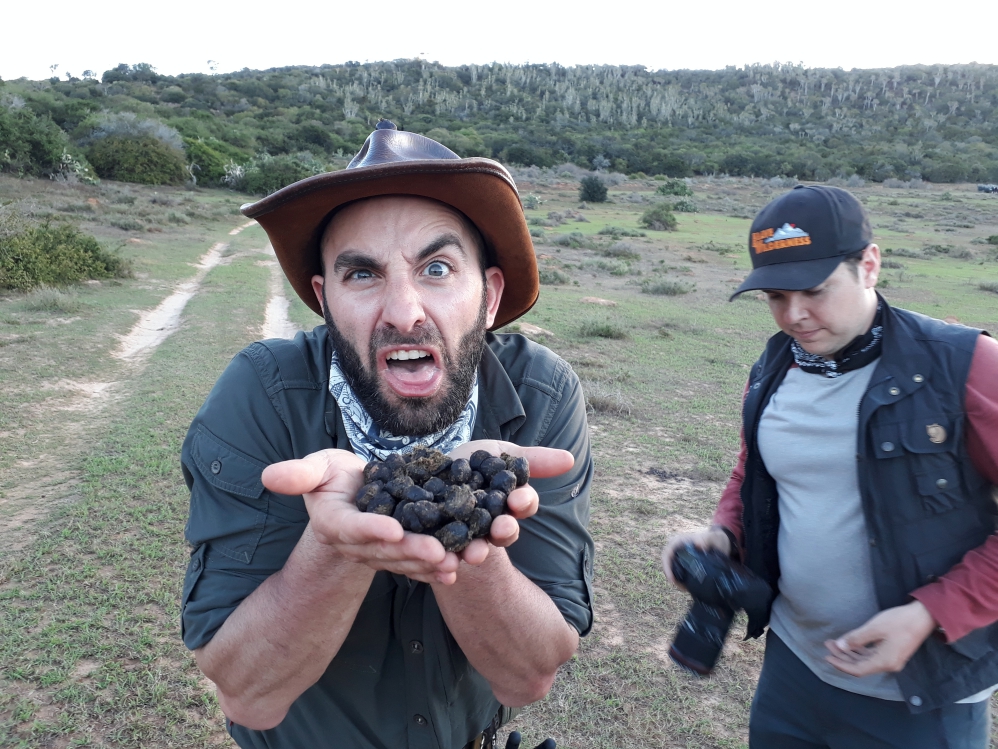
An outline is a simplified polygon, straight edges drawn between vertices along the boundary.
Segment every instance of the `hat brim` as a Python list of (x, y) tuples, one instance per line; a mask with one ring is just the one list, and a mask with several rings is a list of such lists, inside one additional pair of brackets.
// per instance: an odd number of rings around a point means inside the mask
[(763, 290), (797, 291), (809, 289), (819, 285), (829, 277), (843, 260), (843, 256), (834, 256), (828, 258), (771, 264), (755, 268), (730, 297), (728, 301), (733, 301), (737, 296), (748, 291)]
[(500, 328), (526, 313), (535, 303), (539, 294), (539, 281), (535, 254), (518, 193), (511, 177), (502, 165), (488, 158), (422, 160), (385, 164), (316, 175), (288, 186), (259, 201), (241, 207), (242, 214), (258, 221), (267, 233), (284, 273), (303, 302), (320, 316), (323, 310), (312, 289), (311, 278), (321, 273), (319, 245), (327, 217), (339, 206), (361, 199), (387, 195), (412, 195), (437, 200), (459, 210), (478, 228), (487, 244), (491, 247), (504, 276), (505, 285), (492, 329)]

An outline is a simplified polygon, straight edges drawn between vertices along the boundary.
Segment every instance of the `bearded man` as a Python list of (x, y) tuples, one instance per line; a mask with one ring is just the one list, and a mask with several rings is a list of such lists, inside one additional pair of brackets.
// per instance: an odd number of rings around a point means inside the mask
[[(998, 682), (998, 544), (993, 488), (998, 482), (998, 343), (982, 331), (892, 307), (876, 291), (881, 261), (863, 205), (847, 191), (823, 186), (801, 186), (769, 203), (752, 222), (749, 245), (753, 271), (736, 291), (763, 290), (778, 328), (751, 372), (743, 403), (743, 450), (709, 529), (673, 538), (663, 553), (666, 571), (672, 581), (672, 555), (687, 542), (739, 558), (778, 593), (771, 608), (764, 662), (750, 716), (751, 749), (986, 749), (989, 742), (989, 699)], [(762, 635), (763, 621), (748, 636)]]
[[(521, 336), (488, 333), (516, 319), (532, 307), (540, 289), (534, 254), (514, 182), (502, 165), (487, 159), (463, 159), (429, 138), (400, 131), (383, 119), (346, 170), (305, 179), (242, 209), (265, 228), (285, 273), (299, 295), (326, 323), (289, 341), (255, 342), (232, 360), (192, 423), (181, 457), (192, 501), (186, 535), (193, 549), (182, 596), (182, 635), (205, 675), (214, 682), (230, 733), (241, 747), (345, 747), (455, 749), (486, 744), (512, 709), (541, 699), (592, 624), (591, 585), (593, 543), (587, 532), (592, 467), (584, 402), (577, 377), (561, 358)], [(477, 539), (459, 554), (449, 552), (432, 536), (408, 533), (391, 517), (361, 513), (353, 503), (366, 461), (412, 451), (419, 444), (466, 458), (478, 448), (528, 457), (533, 478), (508, 496), (509, 514), (494, 519), (488, 539)]]

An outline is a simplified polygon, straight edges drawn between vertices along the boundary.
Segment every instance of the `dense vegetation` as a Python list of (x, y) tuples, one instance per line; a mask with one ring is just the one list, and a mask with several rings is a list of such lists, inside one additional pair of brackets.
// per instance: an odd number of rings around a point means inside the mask
[(53, 224), (27, 225), (4, 213), (0, 218), (0, 289), (28, 290), (40, 286), (62, 286), (88, 279), (123, 277), (130, 275), (130, 267), (121, 257), (104, 250), (95, 238), (68, 224)]
[[(419, 60), (286, 68), (215, 75), (162, 76), (147, 64), (125, 65), (85, 79), (16, 80), (0, 84), (0, 169), (26, 174), (85, 174), (106, 114), (132, 113), (148, 137), (159, 137), (200, 184), (241, 183), (244, 189), (267, 192), (288, 177), (343, 163), (359, 147), (380, 116), (438, 139), (463, 156), (485, 155), (516, 165), (554, 166), (568, 161), (588, 169), (681, 176), (716, 173), (823, 180), (856, 174), (869, 180), (998, 181), (998, 65), (912, 66), (873, 70), (810, 69), (794, 65), (754, 65), (717, 71), (649, 71), (641, 67), (529, 65), (444, 66)], [(255, 168), (257, 183), (246, 185)], [(140, 138), (137, 132), (114, 137)], [(106, 169), (91, 159), (99, 174)]]

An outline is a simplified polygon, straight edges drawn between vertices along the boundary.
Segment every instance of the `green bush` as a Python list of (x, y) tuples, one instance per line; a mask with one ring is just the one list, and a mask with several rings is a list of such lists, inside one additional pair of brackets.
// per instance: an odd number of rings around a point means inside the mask
[(694, 201), (689, 199), (683, 199), (673, 203), (672, 208), (675, 212), (694, 213), (698, 213), (698, 207)]
[(227, 168), (225, 182), (232, 189), (258, 195), (268, 195), (290, 184), (325, 171), (325, 167), (308, 152), (273, 156), (264, 153), (255, 158), (245, 168), (230, 164)]
[(667, 205), (663, 203), (658, 203), (648, 208), (642, 215), (639, 221), (641, 225), (649, 229), (661, 231), (671, 231), (676, 229), (678, 224), (677, 220)]
[(610, 226), (608, 225), (598, 231), (597, 234), (605, 236), (610, 236), (616, 239), (622, 237), (644, 237), (648, 236), (645, 232), (623, 228), (624, 227)]
[(693, 197), (693, 191), (683, 179), (666, 179), (663, 184), (657, 186), (656, 193), (660, 195), (668, 196), (689, 197)]
[(46, 116), (36, 116), (28, 107), (14, 108), (0, 105), (0, 172), (10, 172), (15, 174), (71, 180), (75, 178), (87, 182), (96, 182), (87, 163), (70, 145), (66, 135), (53, 120)]
[(606, 257), (614, 258), (619, 260), (636, 261), (642, 259), (637, 247), (631, 243), (624, 241), (619, 241), (602, 250), (602, 254)]
[(230, 159), (211, 147), (201, 139), (184, 138), (184, 145), (188, 163), (192, 165), (193, 176), (197, 184), (208, 186), (217, 186), (223, 183), (226, 173), (226, 167)]
[(179, 184), (184, 182), (187, 176), (184, 154), (152, 136), (133, 137), (112, 135), (95, 141), (88, 149), (87, 157), (100, 178), (143, 184)]
[(539, 279), (541, 284), (548, 285), (563, 285), (569, 283), (571, 279), (568, 275), (559, 270), (551, 268), (541, 268), (539, 271)]
[(674, 296), (688, 293), (695, 290), (695, 285), (689, 284), (679, 281), (673, 281), (662, 279), (657, 280), (653, 279), (646, 279), (641, 285), (641, 292), (654, 295)]
[(990, 235), (986, 240), (988, 244), (994, 245), (998, 245), (998, 235)]
[(589, 319), (583, 321), (578, 334), (583, 337), (592, 338), (622, 339), (627, 338), (627, 333), (626, 329), (616, 322), (608, 319)]
[(88, 279), (123, 277), (130, 275), (130, 265), (122, 258), (103, 249), (95, 238), (68, 224), (51, 225), (46, 223), (11, 234), (0, 234), (0, 288), (27, 290), (44, 285), (65, 285)]
[(581, 179), (580, 184), (579, 197), (581, 201), (588, 202), (606, 202), (607, 198), (607, 187), (599, 177), (595, 176), (586, 176)]

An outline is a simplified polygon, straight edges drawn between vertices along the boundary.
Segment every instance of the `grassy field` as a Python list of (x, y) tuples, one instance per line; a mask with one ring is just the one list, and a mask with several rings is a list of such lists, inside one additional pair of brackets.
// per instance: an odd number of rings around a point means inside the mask
[[(39, 218), (70, 218), (133, 261), (134, 278), (0, 297), (0, 646), (0, 747), (229, 747), (214, 696), (179, 640), (179, 593), (187, 555), (182, 534), (188, 503), (177, 456), (187, 426), (217, 376), (237, 350), (260, 337), (275, 272), (264, 234), (236, 213), (242, 197), (221, 191), (158, 190), (111, 184), (93, 188), (0, 177), (0, 205), (12, 202)], [(526, 332), (567, 358), (586, 384), (597, 469), (591, 528), (596, 541), (596, 625), (545, 701), (526, 709), (515, 724), (531, 747), (549, 734), (572, 749), (651, 747), (745, 747), (747, 715), (761, 656), (760, 643), (731, 636), (719, 668), (710, 679), (694, 679), (672, 667), (666, 650), (689, 600), (667, 586), (657, 556), (666, 536), (707, 522), (737, 452), (739, 400), (747, 372), (773, 327), (765, 303), (750, 295), (730, 304), (726, 298), (747, 272), (747, 218), (784, 188), (759, 179), (701, 179), (693, 185), (700, 212), (680, 214), (677, 232), (642, 231), (637, 220), (654, 197), (655, 181), (627, 182), (610, 189), (612, 202), (579, 207), (576, 184), (549, 176), (522, 183), (545, 281), (539, 303), (515, 328)], [(871, 186), (855, 189), (870, 211), (881, 246), (890, 251), (882, 291), (894, 304), (998, 331), (998, 250), (983, 240), (998, 233), (998, 198), (974, 193), (972, 185), (907, 191)], [(200, 273), (200, 284), (183, 311), (179, 328), (148, 356), (121, 360), (122, 339), (141, 316)], [(320, 322), (279, 278), (292, 324), (309, 328)], [(218, 242), (221, 261), (205, 273), (194, 266)]]

